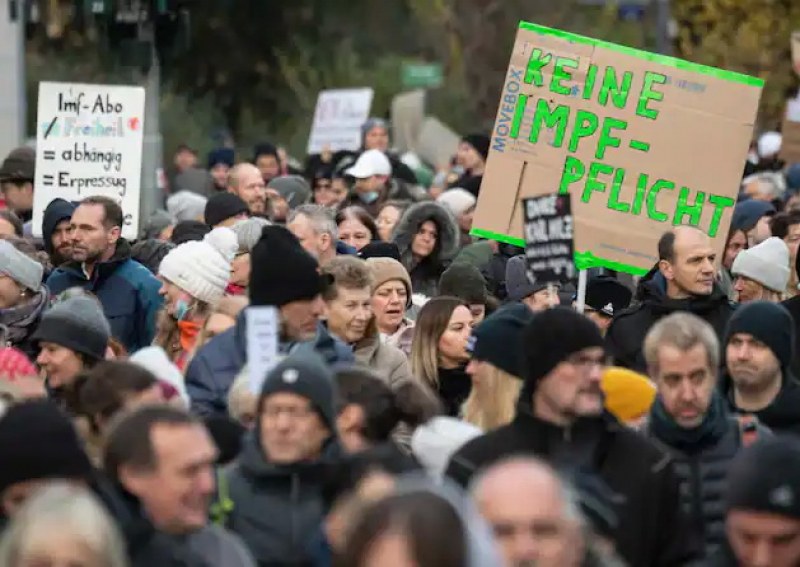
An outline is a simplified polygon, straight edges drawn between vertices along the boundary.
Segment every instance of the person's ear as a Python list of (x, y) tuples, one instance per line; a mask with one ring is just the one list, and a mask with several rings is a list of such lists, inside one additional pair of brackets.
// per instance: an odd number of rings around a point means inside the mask
[(658, 264), (658, 268), (661, 273), (668, 281), (672, 281), (674, 278), (674, 270), (672, 265), (669, 261), (665, 260), (660, 260)]
[(25, 182), (23, 186), (23, 191), (27, 193), (31, 196), (33, 196), (34, 187), (32, 182)]
[(116, 242), (120, 238), (121, 234), (121, 227), (117, 226), (113, 226), (109, 232), (109, 244), (112, 244)]
[(347, 404), (344, 408), (338, 415), (336, 419), (336, 424), (338, 432), (341, 437), (356, 435), (360, 435), (362, 429), (364, 416), (363, 411), (357, 404)]
[(128, 465), (121, 465), (118, 471), (118, 481), (127, 491), (137, 497), (145, 493), (148, 488), (147, 481), (148, 476), (142, 471), (134, 468)]

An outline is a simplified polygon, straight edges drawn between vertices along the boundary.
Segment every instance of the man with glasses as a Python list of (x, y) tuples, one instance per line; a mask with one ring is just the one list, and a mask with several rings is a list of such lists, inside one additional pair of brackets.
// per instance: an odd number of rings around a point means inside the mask
[(266, 376), (257, 405), (257, 421), (253, 430), (245, 437), (241, 454), (225, 479), (232, 510), (227, 516), (227, 526), (244, 540), (260, 565), (303, 565), (308, 563), (312, 540), (319, 531), (324, 515), (321, 490), (327, 466), (341, 456), (340, 447), (336, 433), (334, 400), (335, 384), (330, 370), (318, 354), (312, 352), (301, 355), (289, 355)]
[(537, 313), (523, 330), (518, 347), (523, 350), (523, 382), (515, 419), (509, 424), (468, 442), (450, 461), (447, 475), (465, 486), (476, 472), (506, 457), (518, 454), (534, 455), (561, 469), (585, 470), (598, 474), (617, 495), (619, 522), (614, 538), (619, 553), (632, 567), (684, 565), (694, 555), (694, 546), (684, 530), (686, 525), (679, 504), (678, 484), (669, 455), (639, 434), (628, 429), (603, 411), (603, 393), (600, 386), (606, 360), (602, 337), (596, 325), (586, 317), (566, 308), (558, 307)]

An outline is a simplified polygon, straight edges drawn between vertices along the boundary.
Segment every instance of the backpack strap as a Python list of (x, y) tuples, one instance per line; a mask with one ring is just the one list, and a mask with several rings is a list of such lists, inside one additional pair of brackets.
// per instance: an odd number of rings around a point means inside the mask
[(754, 443), (758, 437), (758, 420), (753, 414), (737, 414), (736, 417), (739, 427), (740, 437), (742, 447), (747, 447)]

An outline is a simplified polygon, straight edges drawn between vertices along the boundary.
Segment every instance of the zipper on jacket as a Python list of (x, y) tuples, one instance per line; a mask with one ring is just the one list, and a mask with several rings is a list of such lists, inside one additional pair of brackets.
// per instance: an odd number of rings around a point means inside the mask
[(297, 473), (291, 474), (291, 484), (290, 499), (291, 503), (290, 522), (290, 540), (293, 552), (293, 554), (299, 557), (303, 553), (298, 549), (297, 534), (297, 527), (296, 525), (299, 494), (299, 478)]
[(691, 504), (691, 510), (693, 525), (694, 528), (700, 531), (701, 541), (705, 548), (705, 522), (702, 504), (703, 497), (702, 490), (702, 482), (700, 472), (700, 463), (699, 458), (689, 458), (690, 484), (690, 492), (689, 496)]

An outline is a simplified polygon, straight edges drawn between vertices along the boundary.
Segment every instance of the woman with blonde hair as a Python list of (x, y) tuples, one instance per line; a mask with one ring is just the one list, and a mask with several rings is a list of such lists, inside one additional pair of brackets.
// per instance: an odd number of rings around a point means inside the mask
[(231, 264), (238, 248), (237, 236), (230, 228), (220, 227), (207, 234), (202, 241), (190, 241), (178, 246), (168, 253), (159, 266), (158, 275), (163, 284), (159, 292), (164, 299), (164, 305), (159, 317), (154, 345), (162, 347), (179, 369), (184, 370), (195, 345), (199, 333), (215, 306), (223, 297), (231, 275)]
[(460, 299), (445, 296), (432, 299), (423, 306), (416, 321), (414, 337), (412, 343), (410, 360), (412, 375), (437, 393), (444, 406), (446, 415), (458, 416), (460, 408), (469, 395), (471, 388), (471, 379), (464, 369), (470, 358), (466, 348), (472, 329), (472, 317), (468, 305)]
[(469, 396), (462, 409), (462, 416), (464, 420), (486, 431), (494, 429), (510, 423), (514, 416), (521, 386), (523, 370), (521, 357), (516, 355), (522, 351), (520, 336), (526, 324), (534, 317), (528, 306), (521, 304), (512, 304), (494, 313), (474, 329), (470, 343), (472, 359), (465, 369), (472, 379), (472, 388)]
[(41, 488), (20, 510), (0, 541), (0, 565), (26, 567), (38, 565), (68, 565), (78, 567), (127, 567), (129, 563), (124, 541), (114, 522), (104, 508), (87, 489), (63, 482), (53, 482)]

